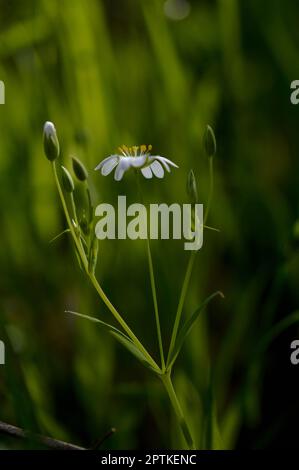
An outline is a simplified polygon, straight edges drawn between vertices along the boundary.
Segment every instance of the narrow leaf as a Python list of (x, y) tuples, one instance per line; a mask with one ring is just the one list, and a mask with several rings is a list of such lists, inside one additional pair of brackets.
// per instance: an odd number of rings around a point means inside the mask
[(70, 229), (67, 229), (63, 231), (49, 241), (49, 243), (52, 243), (58, 239), (63, 235), (70, 232)]
[(145, 366), (151, 370), (156, 372), (143, 354), (135, 345), (131, 340), (131, 339), (121, 333), (114, 331), (110, 331), (111, 334), (127, 349)]
[(66, 313), (70, 313), (76, 316), (90, 321), (99, 324), (107, 330), (128, 350), (144, 365), (149, 369), (154, 370), (151, 366), (147, 359), (140, 350), (139, 350), (128, 336), (115, 327), (107, 323), (102, 321), (95, 317), (93, 317), (76, 312), (72, 311), (66, 311)]
[(186, 321), (179, 333), (174, 347), (169, 360), (169, 366), (171, 366), (175, 361), (183, 345), (186, 338), (192, 329), (201, 312), (202, 312), (212, 299), (219, 295), (224, 298), (223, 292), (217, 291), (204, 300), (202, 303), (195, 311)]
[(67, 310), (65, 313), (69, 313), (73, 315), (81, 318), (86, 319), (92, 322), (100, 324), (103, 327), (110, 332), (114, 332), (120, 335), (129, 340), (129, 338), (117, 328), (107, 323), (102, 321), (95, 317), (90, 316), (80, 313), (72, 311)]

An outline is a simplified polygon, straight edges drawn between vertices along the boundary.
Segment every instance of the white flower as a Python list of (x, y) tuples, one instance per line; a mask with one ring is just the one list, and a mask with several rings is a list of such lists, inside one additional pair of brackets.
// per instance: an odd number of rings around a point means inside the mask
[(131, 168), (134, 168), (141, 171), (142, 175), (148, 180), (154, 176), (158, 178), (163, 178), (165, 169), (170, 173), (170, 166), (177, 168), (179, 167), (170, 160), (164, 157), (150, 155), (150, 153), (152, 146), (141, 145), (140, 147), (136, 146), (129, 148), (124, 145), (119, 148), (120, 154), (115, 154), (108, 157), (101, 162), (94, 170), (101, 170), (101, 175), (106, 176), (109, 174), (115, 169), (114, 179), (117, 181), (121, 180), (125, 172)]

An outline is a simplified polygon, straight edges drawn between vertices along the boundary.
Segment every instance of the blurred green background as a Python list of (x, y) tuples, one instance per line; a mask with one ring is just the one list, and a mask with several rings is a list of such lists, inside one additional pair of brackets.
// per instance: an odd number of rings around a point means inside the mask
[[(202, 150), (202, 135), (207, 123), (214, 127), (218, 141), (214, 198), (209, 224), (220, 229), (220, 233), (206, 231), (203, 249), (198, 254), (184, 313), (188, 317), (208, 293), (221, 289), (226, 299), (214, 301), (198, 322), (175, 369), (174, 381), (199, 446), (203, 448), (226, 448), (293, 447), (297, 441), (290, 424), (299, 413), (297, 396), (298, 383), (296, 367), (290, 364), (290, 343), (299, 334), (296, 324), (276, 335), (273, 327), (297, 309), (299, 264), (296, 227), (299, 206), (298, 135), (299, 109), (290, 104), (290, 82), (298, 78), (299, 4), (291, 0), (192, 0), (0, 0), (0, 78), (6, 85), (6, 104), (0, 107), (0, 204), (1, 224), (0, 271), (0, 337), (6, 344), (6, 366), (0, 366), (0, 420), (88, 447), (113, 425), (118, 431), (102, 447), (120, 449), (183, 447), (182, 441), (161, 384), (125, 350), (97, 326), (63, 313), (68, 308), (111, 321), (111, 316), (79, 270), (67, 235), (50, 245), (49, 241), (65, 227), (49, 163), (42, 154), (42, 125), (47, 119), (55, 122), (62, 149), (62, 161), (70, 169), (70, 155), (76, 155), (89, 167), (94, 203), (115, 201), (118, 194), (125, 194), (133, 202), (138, 197), (134, 176), (128, 173), (120, 184), (93, 171), (94, 166), (121, 144), (153, 144), (153, 153), (169, 157), (180, 166), (162, 181), (144, 181), (144, 194), (148, 202), (188, 202), (185, 190), (187, 172), (193, 168), (197, 178), (201, 202), (206, 203), (208, 192), (208, 165)], [(158, 358), (154, 319), (144, 243), (129, 241), (107, 241), (100, 243), (98, 275), (108, 295), (153, 354)], [(154, 242), (153, 249), (164, 341), (168, 343), (188, 255), (180, 242)], [(2, 436), (0, 448), (20, 448), (26, 444)], [(217, 422), (222, 441), (214, 437)]]

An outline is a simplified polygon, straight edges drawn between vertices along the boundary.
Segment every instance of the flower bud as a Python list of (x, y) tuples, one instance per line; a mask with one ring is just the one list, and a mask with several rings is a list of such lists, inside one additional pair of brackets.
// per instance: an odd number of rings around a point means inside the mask
[(190, 171), (187, 178), (187, 193), (193, 203), (196, 203), (198, 200), (198, 194), (196, 181), (195, 176), (193, 170), (190, 170)]
[(77, 158), (76, 157), (72, 157), (72, 164), (74, 173), (79, 181), (83, 181), (87, 180), (88, 176), (88, 173), (85, 167), (81, 161)]
[(53, 161), (59, 156), (60, 152), (60, 148), (55, 127), (53, 123), (48, 121), (47, 121), (44, 126), (43, 136), (44, 150), (46, 156), (48, 160)]
[(94, 274), (96, 268), (98, 256), (98, 240), (95, 234), (94, 234), (91, 245), (90, 249), (89, 258), (88, 269), (90, 274)]
[(63, 166), (61, 166), (62, 172), (62, 180), (63, 186), (66, 192), (70, 193), (74, 191), (75, 187), (74, 188), (74, 183), (71, 175), (67, 169)]
[(214, 132), (211, 126), (207, 125), (204, 135), (203, 142), (205, 152), (208, 157), (212, 157), (215, 156), (217, 150), (217, 146), (216, 139)]
[(90, 228), (89, 223), (87, 219), (85, 211), (84, 210), (81, 218), (79, 222), (79, 224), (81, 228), (84, 235), (88, 236), (90, 232)]

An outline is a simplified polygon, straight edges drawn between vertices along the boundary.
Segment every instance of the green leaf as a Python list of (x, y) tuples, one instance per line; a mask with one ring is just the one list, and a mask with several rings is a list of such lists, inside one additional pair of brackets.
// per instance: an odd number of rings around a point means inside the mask
[(217, 291), (204, 300), (202, 303), (195, 311), (186, 321), (179, 333), (174, 347), (171, 353), (168, 366), (172, 366), (176, 359), (183, 345), (186, 338), (192, 329), (201, 312), (202, 312), (212, 299), (219, 295), (220, 297), (224, 298), (223, 292)]
[(81, 318), (86, 319), (92, 322), (100, 324), (103, 327), (110, 332), (114, 332), (125, 337), (129, 339), (127, 336), (115, 327), (107, 323), (102, 321), (95, 317), (93, 317), (80, 313), (68, 310), (66, 310), (65, 313), (69, 313), (73, 315)]
[(109, 332), (128, 350), (145, 366), (151, 370), (156, 372), (143, 354), (135, 345), (131, 340), (130, 338), (120, 332), (114, 331)]
[(70, 233), (71, 232), (70, 229), (67, 229), (63, 231), (53, 238), (51, 239), (49, 243), (52, 243), (58, 239), (63, 235), (67, 233)]
[(76, 312), (67, 310), (66, 313), (70, 313), (76, 316), (99, 324), (107, 330), (128, 350), (144, 365), (149, 369), (154, 370), (151, 365), (141, 351), (139, 350), (128, 336), (115, 327), (107, 323), (102, 321), (95, 317), (93, 317)]

